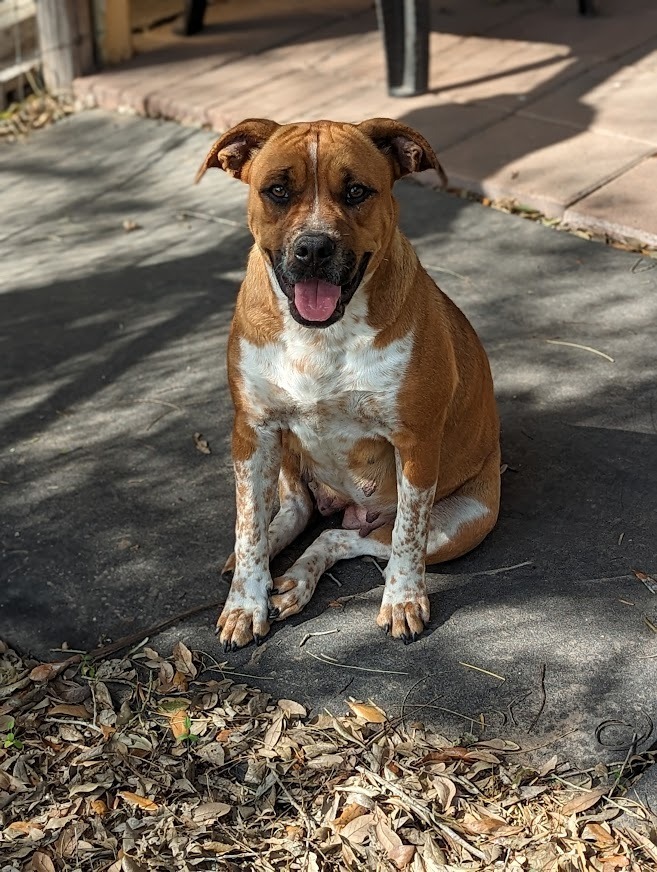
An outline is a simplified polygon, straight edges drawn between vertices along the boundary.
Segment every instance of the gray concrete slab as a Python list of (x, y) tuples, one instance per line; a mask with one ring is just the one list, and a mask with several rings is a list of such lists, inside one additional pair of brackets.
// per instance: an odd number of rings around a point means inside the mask
[[(399, 183), (404, 226), (432, 274), (469, 316), (490, 353), (503, 422), (503, 503), (499, 527), (476, 551), (431, 573), (432, 622), (423, 639), (408, 647), (393, 643), (374, 627), (382, 579), (374, 564), (356, 560), (335, 567), (341, 589), (325, 578), (305, 613), (275, 628), (265, 645), (231, 655), (230, 665), (279, 696), (295, 697), (315, 709), (344, 710), (346, 697), (371, 698), (391, 712), (430, 720), (451, 736), (474, 730), (483, 715), (487, 736), (504, 735), (545, 757), (556, 753), (579, 764), (623, 758), (634, 733), (646, 733), (644, 749), (656, 740), (657, 637), (644, 618), (657, 625), (657, 599), (631, 570), (657, 574), (657, 360), (649, 326), (657, 321), (657, 262), (599, 245), (409, 183)], [(90, 112), (0, 151), (0, 390), (0, 498), (2, 502), (0, 636), (41, 657), (63, 642), (82, 648), (120, 637), (199, 604), (226, 597), (218, 569), (231, 547), (234, 508), (228, 442), (231, 412), (225, 377), (224, 353), (231, 312), (250, 241), (245, 222), (245, 187), (216, 172), (195, 189), (192, 177), (213, 136), (168, 124)], [(177, 638), (224, 661), (213, 633), (214, 609), (163, 632), (152, 644), (166, 651)], [(203, 432), (213, 451), (204, 456), (194, 446), (193, 433)], [(123, 219), (138, 221), (141, 229), (125, 232)], [(307, 633), (335, 631), (300, 644)], [(599, 723), (613, 720), (614, 724), (595, 737)], [(280, 559), (289, 563), (300, 544)]]

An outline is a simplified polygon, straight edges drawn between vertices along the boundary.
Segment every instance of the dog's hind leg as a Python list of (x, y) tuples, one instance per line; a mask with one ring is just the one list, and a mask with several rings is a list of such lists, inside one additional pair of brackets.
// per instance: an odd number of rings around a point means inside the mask
[[(479, 474), (453, 494), (435, 504), (430, 512), (425, 563), (431, 564), (453, 559), (466, 553), (478, 545), (496, 523), (499, 506), (500, 476), (500, 458), (497, 449), (489, 456)], [(321, 576), (340, 560), (370, 556), (386, 561), (390, 558), (393, 524), (388, 523), (362, 538), (357, 530), (331, 529), (323, 532), (284, 575), (274, 580), (274, 590), (270, 598), (273, 612), (269, 617), (280, 621), (301, 611), (310, 600)], [(408, 590), (408, 586), (391, 578), (386, 583), (383, 600), (377, 623), (396, 637), (407, 641), (419, 633), (430, 617), (423, 576), (417, 592)]]
[[(279, 508), (271, 522), (268, 529), (269, 549), (269, 559), (271, 560), (285, 548), (306, 528), (313, 511), (313, 501), (309, 488), (300, 476), (298, 461), (287, 452), (283, 458), (278, 484), (279, 500)], [(235, 557), (233, 552), (226, 562), (221, 573), (225, 577), (230, 577), (234, 569)]]
[(284, 460), (279, 478), (279, 509), (272, 521), (269, 528), (269, 550), (270, 560), (278, 554), (292, 542), (306, 527), (313, 512), (314, 505), (310, 491), (306, 483), (301, 479), (298, 468), (288, 456)]
[[(361, 537), (358, 530), (330, 529), (322, 532), (284, 575), (274, 580), (274, 591), (270, 598), (272, 610), (271, 618), (281, 621), (301, 611), (312, 597), (322, 574), (328, 571), (337, 561), (365, 556), (370, 556), (387, 561), (390, 555), (390, 545), (371, 537)], [(387, 524), (388, 541), (392, 530), (392, 524)], [(375, 532), (380, 533), (387, 529), (383, 527)]]
[(497, 447), (488, 457), (479, 473), (450, 496), (437, 502), (432, 508), (426, 555), (426, 563), (430, 565), (455, 559), (467, 553), (477, 546), (493, 528), (498, 518), (500, 495), (500, 451)]

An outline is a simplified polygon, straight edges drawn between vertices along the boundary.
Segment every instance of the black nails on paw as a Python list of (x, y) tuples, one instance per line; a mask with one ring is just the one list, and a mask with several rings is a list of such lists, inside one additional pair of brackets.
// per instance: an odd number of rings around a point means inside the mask
[(269, 611), (268, 615), (270, 620), (275, 620), (280, 614), (280, 609), (275, 607), (274, 608), (270, 608)]

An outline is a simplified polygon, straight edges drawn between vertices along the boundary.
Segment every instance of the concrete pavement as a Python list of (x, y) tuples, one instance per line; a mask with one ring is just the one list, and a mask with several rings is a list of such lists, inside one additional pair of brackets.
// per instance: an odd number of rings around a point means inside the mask
[(506, 0), (434, 0), (432, 11), (430, 90), (426, 95), (407, 99), (387, 97), (382, 44), (371, 0), (348, 0), (316, 5), (300, 0), (224, 0), (209, 6), (206, 31), (192, 38), (177, 37), (168, 23), (134, 36), (136, 55), (129, 63), (77, 80), (76, 95), (87, 105), (168, 118), (221, 131), (245, 117), (271, 117), (281, 122), (322, 117), (357, 121), (377, 115), (401, 118), (424, 132), (440, 154), (453, 186), (535, 208), (575, 226), (657, 247), (657, 209), (653, 194), (657, 169), (657, 114), (654, 110), (657, 67), (657, 8), (651, 0), (598, 0), (599, 15), (590, 19), (576, 15), (576, 0)]
[[(647, 326), (657, 322), (657, 261), (596, 244), (405, 181), (397, 189), (405, 227), (432, 275), (472, 319), (491, 357), (503, 424), (503, 497), (500, 524), (479, 549), (431, 574), (432, 623), (422, 640), (407, 647), (391, 642), (374, 625), (382, 583), (376, 566), (359, 560), (336, 566), (340, 588), (325, 578), (305, 613), (275, 628), (265, 644), (230, 656), (230, 665), (279, 696), (297, 699), (314, 709), (344, 710), (346, 696), (374, 700), (390, 712), (431, 720), (451, 737), (486, 725), (485, 735), (514, 738), (522, 747), (588, 765), (600, 760), (623, 760), (635, 732), (643, 749), (657, 741), (657, 598), (632, 570), (657, 575), (657, 362)], [(223, 363), (229, 322), (250, 241), (245, 224), (245, 186), (214, 171), (196, 188), (191, 181), (213, 135), (178, 125), (96, 112), (81, 113), (0, 152), (1, 377), (0, 468), (2, 566), (0, 638), (45, 658), (62, 642), (83, 649), (139, 630), (194, 606), (226, 597), (219, 569), (232, 544), (234, 504), (228, 445), (231, 412)], [(155, 637), (150, 644), (167, 651), (177, 639), (225, 660), (212, 632), (216, 607)], [(195, 432), (209, 440), (211, 455), (196, 449)]]

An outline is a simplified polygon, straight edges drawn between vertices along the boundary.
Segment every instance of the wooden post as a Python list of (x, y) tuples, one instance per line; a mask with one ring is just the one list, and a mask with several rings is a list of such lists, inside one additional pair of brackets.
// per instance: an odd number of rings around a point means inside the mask
[(74, 78), (92, 71), (94, 66), (91, 18), (88, 0), (36, 0), (36, 13), (44, 81), (47, 91), (56, 94), (71, 91)]
[(132, 39), (130, 17), (130, 0), (104, 0), (103, 4), (104, 10), (104, 32), (101, 44), (102, 48), (102, 62), (108, 64), (115, 64), (128, 59), (132, 56)]

